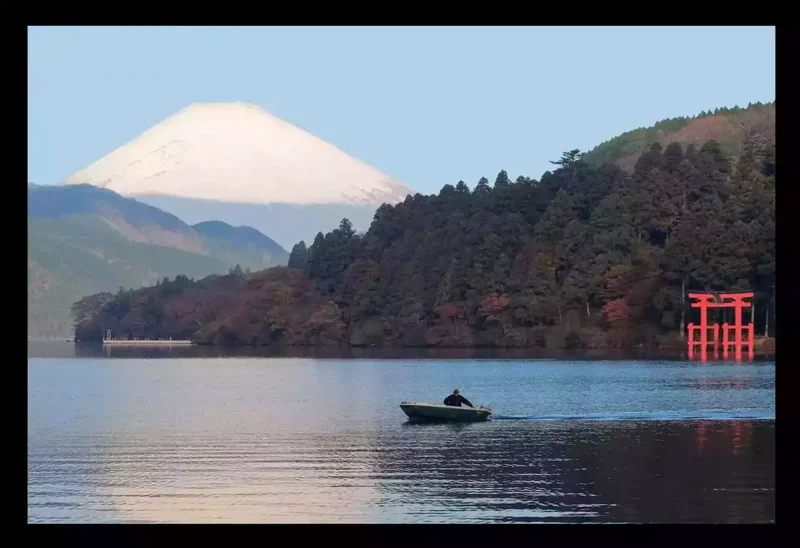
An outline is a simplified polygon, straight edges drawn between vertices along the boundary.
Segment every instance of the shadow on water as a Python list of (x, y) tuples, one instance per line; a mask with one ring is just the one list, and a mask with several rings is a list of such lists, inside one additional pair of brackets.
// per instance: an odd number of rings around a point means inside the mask
[(461, 432), (473, 427), (478, 427), (486, 424), (490, 421), (470, 422), (464, 422), (442, 421), (418, 419), (409, 419), (401, 423), (401, 428), (429, 428), (440, 429), (445, 428), (450, 431), (455, 432)]

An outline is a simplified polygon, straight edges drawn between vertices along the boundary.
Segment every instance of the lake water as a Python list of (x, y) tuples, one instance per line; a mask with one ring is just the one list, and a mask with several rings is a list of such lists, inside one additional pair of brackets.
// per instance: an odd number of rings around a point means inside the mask
[[(488, 523), (519, 522), (773, 522), (775, 518), (775, 365), (770, 361), (737, 364), (628, 359), (356, 359), (156, 355), (120, 358), (69, 351), (64, 358), (57, 352), (28, 353), (28, 522)], [(409, 424), (398, 405), (403, 400), (439, 402), (456, 387), (475, 404), (491, 406), (495, 417), (486, 423), (450, 425)]]

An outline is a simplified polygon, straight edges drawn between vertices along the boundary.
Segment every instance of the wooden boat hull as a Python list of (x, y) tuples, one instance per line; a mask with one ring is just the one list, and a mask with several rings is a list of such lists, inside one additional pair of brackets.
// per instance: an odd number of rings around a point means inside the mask
[(422, 421), (442, 421), (465, 422), (475, 422), (484, 421), (490, 418), (491, 414), (491, 410), (483, 407), (471, 408), (467, 406), (458, 407), (439, 404), (432, 404), (420, 402), (403, 402), (399, 405), (403, 411), (411, 420)]

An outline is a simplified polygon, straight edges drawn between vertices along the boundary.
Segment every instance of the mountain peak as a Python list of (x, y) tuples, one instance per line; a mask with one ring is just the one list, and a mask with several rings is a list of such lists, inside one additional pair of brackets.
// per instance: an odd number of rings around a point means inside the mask
[(241, 102), (227, 103), (193, 103), (141, 134), (135, 139), (66, 179), (65, 184), (86, 183), (110, 189), (127, 196), (170, 196), (207, 200), (244, 203), (327, 204), (368, 204), (395, 203), (414, 193), (413, 189), (345, 153), (334, 146), (276, 117), (257, 105)]

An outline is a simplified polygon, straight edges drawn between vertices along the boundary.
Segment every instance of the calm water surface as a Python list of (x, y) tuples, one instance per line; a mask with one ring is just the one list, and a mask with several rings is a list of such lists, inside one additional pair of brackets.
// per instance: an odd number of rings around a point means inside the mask
[[(85, 356), (62, 358), (52, 354), (28, 359), (29, 404), (28, 509), (29, 522), (292, 522), (296, 523), (553, 522), (769, 522), (775, 519), (775, 371), (774, 362), (701, 364), (680, 361), (471, 359), (435, 360), (351, 360), (242, 357), (121, 359)], [(461, 425), (411, 425), (397, 405), (403, 400), (441, 401), (456, 386), (475, 404), (492, 406), (496, 417), (487, 423)]]

